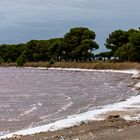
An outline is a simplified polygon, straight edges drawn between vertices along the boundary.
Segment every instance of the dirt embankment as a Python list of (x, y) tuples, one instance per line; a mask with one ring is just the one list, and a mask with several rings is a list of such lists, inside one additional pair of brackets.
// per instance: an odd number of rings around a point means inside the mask
[(6, 140), (10, 140), (51, 140), (113, 140), (140, 140), (140, 122), (138, 121), (126, 121), (123, 119), (118, 115), (114, 116), (109, 116), (106, 120), (102, 121), (96, 121), (85, 123), (84, 122), (79, 125), (61, 130), (53, 132), (49, 132), (36, 134), (28, 136), (12, 136), (14, 137)]

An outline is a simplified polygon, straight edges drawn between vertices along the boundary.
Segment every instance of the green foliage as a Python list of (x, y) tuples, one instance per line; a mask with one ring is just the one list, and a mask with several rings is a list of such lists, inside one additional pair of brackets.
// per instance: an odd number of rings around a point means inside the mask
[(17, 65), (17, 66), (22, 67), (27, 61), (27, 60), (26, 56), (22, 54), (22, 55), (19, 56), (16, 61)]
[(129, 39), (132, 44), (136, 46), (140, 46), (140, 30), (139, 32), (135, 32), (131, 35)]
[(51, 65), (55, 63), (55, 59), (53, 58), (51, 58), (49, 62), (49, 65)]
[(66, 60), (72, 61), (76, 60), (74, 61), (82, 61), (82, 60), (86, 61), (91, 59), (91, 56), (93, 56), (93, 52), (94, 50), (99, 48), (99, 47), (96, 42), (92, 41), (94, 40), (96, 35), (95, 36), (95, 32), (88, 29), (89, 28), (80, 27), (76, 27), (78, 28), (73, 28), (67, 33), (66, 34), (64, 37), (64, 41), (62, 42), (64, 42), (65, 50)]
[(113, 32), (109, 35), (109, 38), (107, 38), (105, 46), (112, 51), (114, 56), (119, 58), (119, 60), (124, 61), (140, 61), (140, 30), (131, 29), (127, 31), (117, 30)]
[(7, 61), (7, 63), (11, 63), (12, 62), (10, 58), (8, 58)]
[(128, 32), (121, 30), (117, 30), (115, 31), (110, 34), (109, 33), (109, 37), (106, 39), (106, 41), (105, 45), (107, 49), (110, 49), (114, 52), (120, 47), (128, 42), (128, 36), (129, 38), (128, 33)]
[(1, 55), (5, 63), (6, 62), (15, 62), (16, 60), (21, 54), (24, 48), (24, 44), (14, 45), (8, 45), (4, 44), (0, 46), (0, 57)]
[(127, 43), (127, 44), (123, 46), (116, 51), (115, 55), (119, 57), (121, 61), (140, 61), (140, 50), (137, 50), (136, 46), (135, 46), (131, 43)]
[(1, 65), (4, 61), (2, 57), (0, 55), (0, 63)]
[(95, 40), (96, 35), (95, 32), (85, 27), (77, 27), (76, 28), (72, 28), (69, 32), (65, 34), (63, 38), (55, 38), (47, 40), (32, 40), (24, 44), (19, 44), (15, 45), (15, 44), (8, 45), (6, 44), (0, 45), (0, 63), (5, 62), (17, 62), (17, 66), (23, 66), (26, 61), (34, 62), (34, 61), (38, 62), (39, 61), (48, 61), (50, 65), (56, 62), (57, 61), (90, 61), (94, 59), (95, 57), (99, 59), (109, 59), (113, 56), (117, 58), (122, 61), (139, 61), (140, 63), (140, 29), (130, 29), (127, 31), (120, 30), (116, 30), (110, 34), (106, 40), (105, 47), (111, 50), (107, 52), (101, 52), (100, 54), (94, 55), (94, 51), (98, 49), (99, 47)]
[(69, 32), (65, 34), (63, 38), (55, 38), (47, 40), (32, 40), (24, 44), (10, 45), (4, 44), (0, 46), (0, 54), (5, 62), (14, 62), (16, 61), (19, 66), (22, 66), (23, 65), (25, 60), (24, 59), (25, 55), (28, 61), (33, 61), (31, 62), (38, 61), (50, 61), (51, 64), (54, 60), (57, 61), (63, 61), (61, 60), (70, 61), (82, 61), (82, 60), (86, 61), (92, 59), (93, 59), (94, 53), (93, 55), (93, 51), (99, 48), (98, 44), (94, 41), (95, 37), (96, 36), (94, 31), (89, 30), (88, 28), (82, 27), (77, 27), (76, 28), (72, 28)]

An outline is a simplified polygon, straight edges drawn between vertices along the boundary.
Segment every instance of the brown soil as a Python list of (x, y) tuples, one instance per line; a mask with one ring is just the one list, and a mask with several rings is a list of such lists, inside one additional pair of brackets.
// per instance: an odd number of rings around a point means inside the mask
[(113, 140), (140, 140), (140, 122), (138, 121), (126, 121), (117, 115), (118, 116), (111, 116), (106, 119), (107, 120), (101, 121), (94, 121), (86, 123), (81, 123), (81, 125), (76, 126), (53, 132), (45, 132), (37, 134), (26, 136), (16, 136), (16, 135), (12, 138), (6, 140), (18, 140), (16, 139), (25, 140)]

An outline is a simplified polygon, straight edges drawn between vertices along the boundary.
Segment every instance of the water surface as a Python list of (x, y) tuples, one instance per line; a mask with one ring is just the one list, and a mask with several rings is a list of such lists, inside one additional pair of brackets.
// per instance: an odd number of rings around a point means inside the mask
[(91, 71), (92, 72), (85, 71), (81, 71), (47, 70), (42, 70), (34, 68), (0, 68), (0, 131), (2, 136), (5, 133), (13, 132), (18, 130), (41, 125), (53, 122), (71, 115), (84, 112), (98, 107), (104, 105), (109, 104), (127, 99), (128, 97), (136, 95), (137, 91), (132, 87), (136, 81), (132, 79), (130, 74), (118, 73)]

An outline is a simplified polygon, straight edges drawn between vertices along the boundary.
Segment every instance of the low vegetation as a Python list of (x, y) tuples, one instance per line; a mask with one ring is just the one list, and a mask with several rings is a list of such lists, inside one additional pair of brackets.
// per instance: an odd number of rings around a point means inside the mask
[[(88, 62), (57, 62), (51, 65), (50, 66), (49, 62), (28, 62), (24, 64), (24, 67), (44, 67), (48, 68), (50, 67), (61, 68), (59, 67), (66, 68), (74, 68), (91, 69), (108, 69), (123, 70), (132, 69), (136, 69), (140, 70), (140, 63), (132, 62), (109, 62), (107, 61), (105, 62), (101, 60), (100, 61)], [(14, 63), (4, 63), (0, 64), (0, 66), (7, 67), (11, 66), (15, 66), (18, 64)]]

